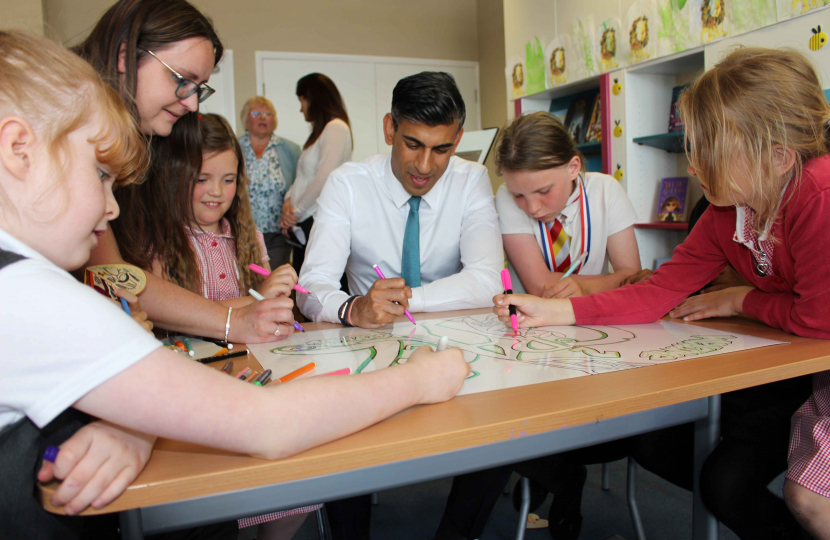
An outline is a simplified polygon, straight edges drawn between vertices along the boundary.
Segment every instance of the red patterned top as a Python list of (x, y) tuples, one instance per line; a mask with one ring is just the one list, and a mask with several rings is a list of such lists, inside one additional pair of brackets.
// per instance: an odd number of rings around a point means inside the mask
[[(240, 290), (239, 277), (235, 252), (235, 243), (228, 220), (223, 218), (221, 222), (222, 232), (218, 234), (188, 228), (188, 237), (196, 255), (197, 261), (202, 278), (202, 286), (201, 295), (213, 301), (220, 301), (244, 296), (246, 293)], [(262, 233), (257, 229), (256, 234), (262, 262), (269, 260)]]

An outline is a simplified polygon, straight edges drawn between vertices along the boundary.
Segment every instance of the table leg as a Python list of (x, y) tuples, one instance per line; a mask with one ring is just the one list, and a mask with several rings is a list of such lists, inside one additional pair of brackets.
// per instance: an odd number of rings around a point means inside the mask
[(141, 513), (141, 509), (133, 509), (119, 512), (119, 521), (122, 540), (143, 540), (144, 538)]
[(718, 522), (715, 518), (704, 506), (700, 493), (700, 475), (704, 462), (717, 445), (720, 437), (720, 427), (721, 395), (708, 397), (708, 417), (695, 422), (694, 459), (693, 525), (693, 540), (718, 540)]

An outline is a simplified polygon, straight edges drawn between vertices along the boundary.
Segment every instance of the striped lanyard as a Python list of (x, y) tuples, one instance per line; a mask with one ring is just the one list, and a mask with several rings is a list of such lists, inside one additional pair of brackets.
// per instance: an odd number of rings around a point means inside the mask
[[(588, 254), (585, 259), (580, 265), (574, 273), (578, 273), (587, 263), (590, 257), (591, 241), (591, 231), (590, 208), (582, 176), (578, 176), (578, 188), (580, 191), (579, 199), (580, 203), (580, 218), (581, 234), (580, 251), (577, 257), (581, 256), (584, 252)], [(545, 223), (539, 221), (540, 233), (543, 245), (542, 250), (546, 265), (551, 272), (555, 272), (555, 255), (551, 244), (549, 232)]]

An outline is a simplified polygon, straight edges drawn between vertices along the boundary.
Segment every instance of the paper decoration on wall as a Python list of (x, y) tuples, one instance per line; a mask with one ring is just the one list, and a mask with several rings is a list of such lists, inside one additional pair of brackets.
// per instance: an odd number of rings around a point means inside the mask
[(659, 19), (659, 24), (656, 30), (658, 38), (658, 54), (662, 56), (680, 52), (696, 46), (700, 43), (700, 24), (693, 21), (699, 12), (694, 11), (693, 3), (686, 0), (658, 0), (657, 7)]
[(525, 72), (525, 63), (523, 59), (516, 57), (507, 62), (507, 66), (505, 71), (508, 95), (515, 99), (526, 95)]
[(549, 43), (545, 51), (545, 62), (546, 84), (548, 88), (567, 83), (569, 79), (569, 71), (571, 63), (571, 39), (569, 35), (561, 35)]
[(596, 47), (595, 56), (598, 60), (598, 72), (602, 73), (624, 66), (624, 61), (619, 46), (619, 39), (623, 36), (619, 19), (612, 17), (603, 21), (597, 26), (594, 37), (594, 43)]
[(828, 38), (827, 34), (823, 32), (820, 25), (818, 27), (811, 30), (812, 35), (809, 39), (808, 45), (811, 51), (818, 51), (826, 45)]
[(572, 72), (574, 80), (582, 79), (590, 76), (596, 73), (596, 63), (594, 58), (593, 35), (594, 30), (592, 19), (589, 15), (584, 24), (578, 17), (572, 20), (572, 36), (573, 52), (572, 57), (573, 59)]
[(620, 164), (615, 165), (617, 166), (616, 170), (613, 174), (614, 178), (619, 182), (624, 178), (624, 173), (622, 169)]
[(622, 136), (623, 132), (623, 128), (620, 122), (620, 120), (615, 120), (615, 126), (613, 130), (613, 133), (614, 137), (618, 138)]
[(527, 94), (534, 94), (545, 90), (545, 78), (544, 53), (539, 38), (535, 37), (535, 44), (531, 41), (526, 42), (526, 60), (525, 65), (526, 69), (525, 74), (526, 81), (525, 88)]
[(617, 95), (619, 95), (622, 91), (622, 84), (620, 83), (618, 78), (614, 78), (614, 83), (612, 87), (612, 94), (616, 96)]
[(787, 19), (807, 12), (814, 9), (830, 4), (830, 0), (777, 0), (778, 19), (781, 20)]
[(656, 0), (639, 0), (630, 7), (626, 15), (627, 48), (627, 64), (635, 64), (656, 57), (657, 53), (657, 43), (656, 34), (658, 22), (656, 4)]
[(731, 18), (731, 32), (733, 36), (739, 35), (745, 33), (774, 24), (778, 21), (776, 2), (775, 0), (728, 0), (727, 7), (727, 13)]

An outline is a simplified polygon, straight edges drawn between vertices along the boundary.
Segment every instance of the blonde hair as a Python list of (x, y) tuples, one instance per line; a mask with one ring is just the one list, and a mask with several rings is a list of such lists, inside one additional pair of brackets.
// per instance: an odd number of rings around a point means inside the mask
[[(827, 126), (830, 121), (830, 108), (813, 67), (803, 55), (795, 51), (760, 48), (742, 48), (736, 50), (693, 83), (681, 96), (678, 103), (685, 126), (685, 137), (688, 158), (698, 177), (706, 183), (713, 197), (722, 197), (734, 201), (740, 191), (734, 175), (745, 175), (752, 190), (753, 209), (757, 213), (754, 228), (758, 234), (764, 233), (772, 224), (782, 196), (782, 192), (789, 180), (799, 181), (805, 162), (827, 154), (830, 149)], [(795, 164), (788, 174), (776, 175), (776, 147), (791, 149), (796, 154)], [(748, 170), (730, 172), (730, 162), (735, 163), (735, 155), (743, 157)]]
[[(94, 119), (100, 119), (101, 129), (90, 142), (96, 145), (96, 159), (111, 170), (119, 186), (134, 182), (142, 176), (148, 164), (147, 144), (118, 93), (102, 81), (89, 64), (51, 40), (20, 31), (0, 31), (0, 119), (15, 116), (23, 117), (30, 125), (40, 144), (44, 144), (52, 158), (58, 162), (71, 159), (67, 146), (67, 136)], [(0, 199), (7, 203), (7, 196), (0, 191)], [(64, 178), (57, 178), (55, 186), (62, 182)]]
[(561, 122), (551, 113), (539, 111), (520, 116), (498, 134), (495, 159), (498, 174), (502, 175), (506, 171), (539, 171), (564, 166), (575, 156), (580, 157), (582, 173), (584, 173), (584, 158)]
[(270, 111), (276, 122), (276, 111), (271, 101), (264, 97), (260, 96), (254, 96), (246, 101), (242, 109), (240, 116), (242, 123), (247, 131), (247, 127), (250, 113), (253, 107), (258, 106), (264, 107)]

